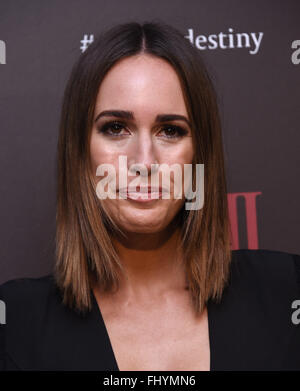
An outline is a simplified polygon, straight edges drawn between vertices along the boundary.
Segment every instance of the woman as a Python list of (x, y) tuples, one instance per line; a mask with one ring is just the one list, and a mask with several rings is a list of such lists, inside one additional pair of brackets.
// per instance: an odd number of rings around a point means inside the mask
[[(65, 91), (62, 110), (58, 148), (58, 163), (56, 261), (53, 274), (37, 279), (18, 279), (1, 285), (1, 297), (6, 305), (6, 324), (1, 326), (2, 369), (49, 370), (265, 370), (300, 369), (299, 349), (300, 345), (299, 327), (292, 322), (293, 301), (300, 299), (298, 276), (300, 256), (265, 250), (231, 250), (224, 162), (221, 129), (214, 88), (196, 49), (173, 27), (160, 23), (128, 23), (113, 28), (98, 38), (79, 58), (73, 69)], [(204, 163), (204, 203), (202, 208), (187, 209), (185, 196), (175, 198), (175, 189), (186, 180), (185, 166), (193, 168), (189, 183), (195, 185), (198, 179), (194, 169)], [(145, 180), (159, 177), (159, 166), (170, 167), (174, 164), (184, 173), (182, 178), (170, 175), (170, 198), (163, 198), (164, 187), (160, 184), (156, 189)], [(102, 196), (116, 184), (116, 198)], [(130, 186), (134, 174), (141, 181), (138, 187)], [(115, 175), (105, 175), (104, 168), (112, 167)], [(120, 156), (126, 157), (125, 167), (120, 168)]]

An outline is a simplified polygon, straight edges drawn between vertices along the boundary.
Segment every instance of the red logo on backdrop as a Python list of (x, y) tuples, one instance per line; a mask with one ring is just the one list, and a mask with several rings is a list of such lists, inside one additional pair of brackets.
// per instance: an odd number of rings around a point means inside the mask
[(258, 249), (258, 239), (257, 218), (256, 199), (258, 195), (263, 194), (260, 192), (242, 192), (238, 193), (232, 193), (228, 194), (228, 200), (229, 214), (231, 226), (231, 246), (232, 250), (236, 250), (240, 248), (239, 245), (239, 233), (238, 220), (237, 201), (239, 197), (243, 197), (245, 204), (245, 212), (246, 226), (248, 245), (248, 249)]

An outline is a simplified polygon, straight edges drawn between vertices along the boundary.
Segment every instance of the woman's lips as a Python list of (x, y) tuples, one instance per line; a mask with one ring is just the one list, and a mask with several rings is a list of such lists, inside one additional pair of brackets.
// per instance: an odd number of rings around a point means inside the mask
[(157, 193), (146, 193), (142, 194), (135, 192), (128, 192), (127, 194), (127, 198), (138, 202), (149, 202), (157, 200), (161, 198), (162, 194), (161, 192)]
[(127, 198), (134, 201), (143, 203), (152, 202), (154, 201), (162, 198), (163, 190), (162, 188), (152, 188), (151, 190), (151, 187), (145, 188), (140, 188), (138, 187), (133, 190), (127, 189), (129, 188), (120, 189), (118, 192), (125, 196), (126, 193)]

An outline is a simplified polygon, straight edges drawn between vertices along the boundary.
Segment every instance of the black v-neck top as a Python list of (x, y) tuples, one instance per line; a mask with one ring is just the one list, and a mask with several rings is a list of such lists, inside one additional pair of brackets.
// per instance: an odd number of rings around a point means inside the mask
[[(216, 303), (210, 300), (207, 307), (208, 315), (211, 364), (210, 370), (300, 370), (300, 255), (268, 250), (234, 250), (232, 254), (231, 272), (229, 283), (225, 290), (220, 303)], [(60, 293), (51, 274), (40, 278), (25, 278), (12, 280), (0, 285), (0, 299), (4, 301), (6, 306), (6, 323), (0, 325), (0, 370), (55, 370), (82, 371), (119, 370), (106, 327), (95, 298), (92, 293), (93, 308), (87, 315), (83, 316), (63, 305)]]

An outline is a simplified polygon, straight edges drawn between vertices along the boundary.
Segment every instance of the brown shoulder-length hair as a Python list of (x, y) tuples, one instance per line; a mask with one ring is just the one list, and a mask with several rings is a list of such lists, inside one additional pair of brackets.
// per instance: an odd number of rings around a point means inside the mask
[(209, 299), (219, 300), (228, 280), (231, 260), (231, 248), (222, 134), (216, 94), (213, 84), (198, 50), (175, 28), (160, 21), (154, 21), (147, 23), (131, 22), (115, 26), (99, 36), (79, 57), (72, 70), (64, 92), (60, 123), (57, 163), (56, 259), (54, 273), (56, 282), (63, 295), (63, 303), (81, 313), (90, 310), (92, 306), (91, 275), (101, 284), (101, 289), (108, 291), (117, 286), (124, 269), (111, 239), (117, 227), (106, 212), (96, 194), (94, 181), (91, 173), (90, 152), (90, 136), (93, 123), (94, 110), (99, 87), (107, 72), (120, 60), (130, 56), (144, 53), (159, 57), (170, 63), (178, 75), (182, 88), (186, 106), (191, 123), (195, 154), (194, 163), (204, 163), (204, 207), (199, 210), (186, 210), (182, 208), (177, 219), (181, 234), (180, 246), (183, 252), (187, 280), (191, 299), (196, 313), (201, 313)]

